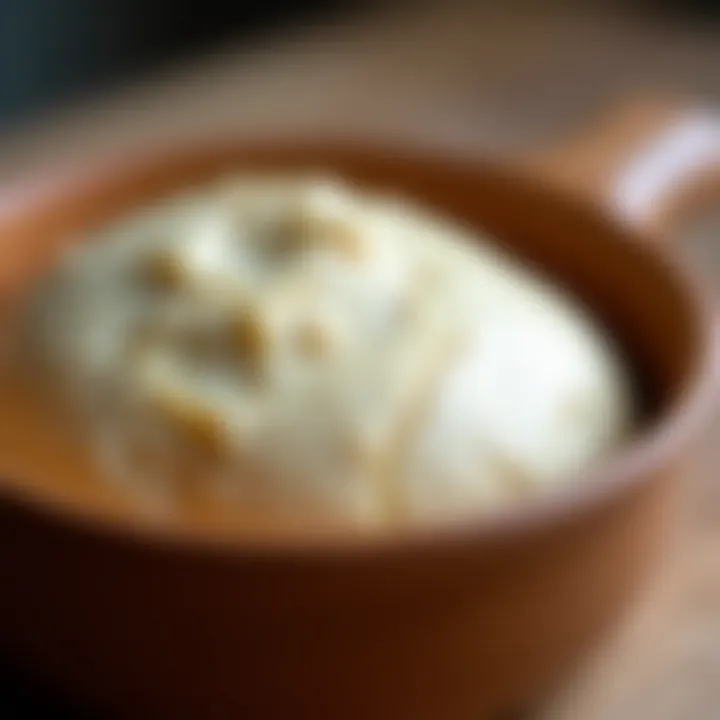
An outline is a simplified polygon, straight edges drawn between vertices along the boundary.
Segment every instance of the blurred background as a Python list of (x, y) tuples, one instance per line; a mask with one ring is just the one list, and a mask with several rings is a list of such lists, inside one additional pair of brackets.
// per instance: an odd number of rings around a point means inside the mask
[(173, 0), (9, 0), (2, 0), (0, 20), (0, 122), (13, 122), (72, 98), (131, 78), (180, 56), (201, 52), (230, 37), (255, 38), (289, 24), (308, 21), (325, 13), (348, 8), (354, 3), (343, 0), (305, 0), (298, 2), (283, 0), (242, 0), (231, 3), (215, 0), (187, 4), (182, 12)]
[(266, 38), (289, 26), (323, 21), (371, 8), (386, 11), (401, 7), (410, 12), (422, 6), (433, 8), (436, 13), (448, 12), (453, 5), (508, 14), (547, 13), (561, 11), (576, 13), (584, 8), (605, 12), (618, 9), (636, 13), (650, 22), (662, 18), (672, 21), (702, 24), (720, 14), (718, 3), (711, 0), (649, 0), (556, 2), (544, 0), (528, 3), (512, 2), (418, 2), (351, 0), (239, 0), (229, 3), (222, 0), (206, 0), (180, 5), (172, 0), (1, 0), (0, 5), (0, 122), (13, 122), (82, 94), (121, 82), (180, 57), (200, 53), (230, 39), (252, 43), (261, 37)]
[(454, 142), (481, 150), (487, 143), (502, 147), (542, 137), (544, 132), (563, 130), (597, 107), (623, 95), (659, 88), (714, 94), (720, 93), (718, 33), (720, 5), (712, 0), (309, 0), (206, 0), (184, 4), (163, 0), (0, 0), (0, 180), (21, 169), (145, 139), (164, 138), (170, 133), (259, 127), (332, 125), (388, 133), (412, 133), (437, 142)]
[[(387, 11), (401, 7), (410, 12), (422, 6), (433, 8), (436, 13), (448, 12), (457, 3), (350, 0), (238, 0), (232, 3), (221, 0), (205, 0), (181, 5), (170, 0), (1, 0), (0, 5), (0, 123), (12, 123), (84, 94), (126, 81), (178, 58), (201, 53), (231, 39), (253, 43), (290, 26), (337, 19), (370, 8)], [(519, 13), (577, 12), (583, 8), (607, 12), (619, 9), (637, 13), (648, 21), (664, 18), (674, 22), (703, 23), (720, 15), (719, 4), (711, 0), (651, 0), (554, 2), (550, 0), (527, 2), (464, 2), (465, 7), (508, 14)]]
[[(0, 0), (0, 183), (12, 184), (25, 175), (36, 176), (58, 162), (74, 162), (138, 144), (168, 141), (174, 134), (279, 128), (295, 132), (318, 127), (397, 135), (462, 148), (469, 153), (512, 152), (568, 130), (605, 106), (647, 93), (681, 93), (707, 103), (720, 101), (720, 1), (707, 0), (241, 0), (179, 3), (175, 0)], [(692, 540), (683, 572), (649, 603), (647, 616), (604, 666), (614, 671), (590, 683), (572, 711), (551, 716), (579, 720), (717, 720), (720, 716), (720, 510), (720, 502), (704, 501), (690, 520)], [(81, 717), (9, 667), (0, 669), (0, 718)], [(688, 231), (692, 251), (715, 283), (720, 283), (719, 221), (716, 213)], [(718, 447), (716, 430), (704, 476), (715, 487)]]

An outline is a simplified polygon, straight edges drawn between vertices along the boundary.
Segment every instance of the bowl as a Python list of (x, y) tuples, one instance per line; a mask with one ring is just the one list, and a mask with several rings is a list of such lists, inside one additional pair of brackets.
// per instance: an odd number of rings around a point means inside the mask
[(714, 402), (713, 308), (692, 273), (663, 240), (661, 209), (686, 209), (714, 186), (707, 135), (703, 152), (688, 151), (688, 113), (649, 111), (626, 112), (553, 152), (492, 161), (423, 147), (345, 137), (286, 138), (230, 137), (203, 138), (66, 170), (0, 191), (0, 299), (9, 307), (65, 246), (100, 223), (160, 196), (241, 169), (329, 169), (362, 184), (400, 191), (496, 236), (501, 244), (581, 298), (619, 339), (647, 400), (647, 419), (639, 435), (619, 454), (545, 497), (483, 519), (367, 536), (239, 541), (206, 528), (201, 532), (144, 523), (130, 515), (115, 515), (67, 489), (4, 473), (0, 488), (0, 652), (98, 711), (129, 718), (263, 718), (477, 720), (528, 707), (553, 690), (629, 604), (670, 540), (685, 463)]

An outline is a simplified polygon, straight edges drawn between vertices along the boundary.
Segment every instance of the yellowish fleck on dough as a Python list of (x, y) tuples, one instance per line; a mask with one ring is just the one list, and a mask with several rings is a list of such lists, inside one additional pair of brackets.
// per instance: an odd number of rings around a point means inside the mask
[(260, 370), (266, 360), (270, 347), (269, 329), (256, 308), (249, 307), (241, 310), (233, 319), (231, 332), (234, 346), (241, 360), (254, 370)]
[(185, 438), (195, 448), (204, 452), (217, 456), (223, 451), (225, 443), (225, 425), (216, 410), (181, 394), (167, 391), (155, 393), (155, 403), (158, 410)]
[(160, 249), (148, 254), (144, 261), (143, 269), (145, 276), (152, 285), (159, 288), (173, 290), (180, 288), (185, 282), (187, 278), (187, 269), (179, 254), (169, 249)]

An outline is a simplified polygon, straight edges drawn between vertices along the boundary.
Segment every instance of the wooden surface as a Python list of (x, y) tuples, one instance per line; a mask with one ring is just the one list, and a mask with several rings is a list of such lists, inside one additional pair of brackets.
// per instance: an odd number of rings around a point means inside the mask
[[(314, 28), (240, 54), (233, 49), (105, 98), (45, 118), (0, 137), (0, 179), (12, 182), (63, 161), (73, 161), (138, 143), (163, 141), (175, 133), (263, 128), (335, 128), (412, 136), (473, 151), (515, 151), (575, 125), (601, 106), (647, 90), (679, 90), (720, 99), (720, 44), (710, 30), (666, 26), (610, 15), (608, 11), (517, 10), (510, 11), (450, 10), (443, 10), (343, 22), (332, 28)], [(681, 544), (627, 618), (571, 684), (538, 716), (545, 720), (717, 720), (720, 716), (720, 487), (720, 424), (715, 423), (698, 447), (697, 461), (688, 478), (688, 500)], [(707, 272), (709, 282), (720, 283), (720, 218), (705, 217), (687, 232), (688, 250)]]

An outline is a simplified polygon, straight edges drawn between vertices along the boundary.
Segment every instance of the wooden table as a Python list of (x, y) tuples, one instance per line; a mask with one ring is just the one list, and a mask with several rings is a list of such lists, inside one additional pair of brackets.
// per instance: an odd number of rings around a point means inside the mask
[[(710, 32), (655, 26), (600, 11), (521, 10), (452, 9), (449, 2), (443, 10), (377, 16), (309, 30), (243, 52), (227, 51), (84, 105), (72, 108), (0, 137), (0, 179), (11, 182), (57, 163), (196, 131), (230, 131), (291, 127), (297, 132), (320, 127), (387, 134), (412, 134), (432, 142), (466, 148), (468, 152), (501, 151), (540, 141), (546, 133), (570, 127), (604, 104), (641, 91), (671, 88), (720, 98), (720, 45)], [(720, 423), (705, 438), (688, 484), (689, 497), (682, 543), (626, 620), (566, 692), (539, 715), (545, 720), (718, 720), (720, 714), (720, 491), (715, 482), (720, 462)], [(720, 218), (706, 218), (688, 234), (689, 249), (715, 281), (720, 283), (720, 244), (712, 241), (720, 231)]]

